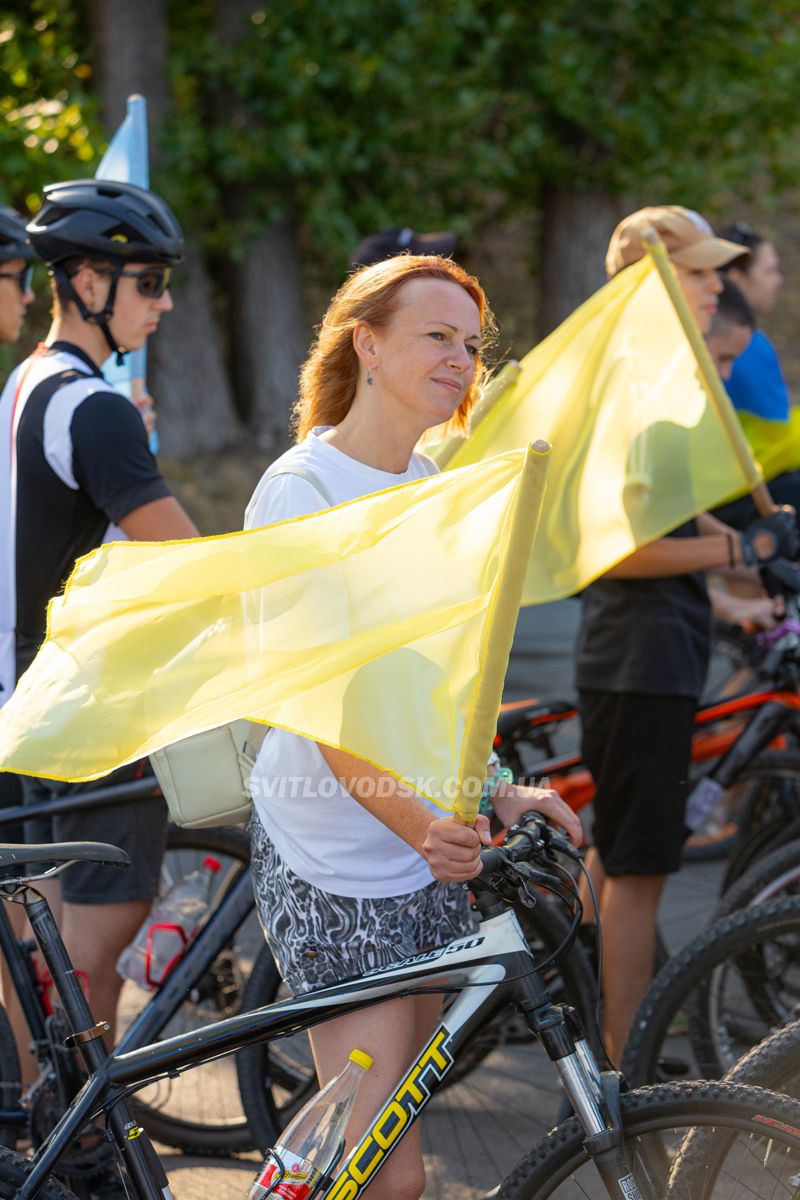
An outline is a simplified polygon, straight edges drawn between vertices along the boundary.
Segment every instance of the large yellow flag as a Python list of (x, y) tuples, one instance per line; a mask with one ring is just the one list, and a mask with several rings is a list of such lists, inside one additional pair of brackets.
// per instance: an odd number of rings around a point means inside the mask
[(312, 515), (243, 533), (163, 544), (123, 542), (103, 546), (78, 562), (63, 595), (50, 603), (46, 642), (0, 714), (0, 769), (54, 778), (86, 781), (187, 736), (244, 717), (289, 729), (369, 760), (446, 807), (452, 807), (463, 785), (464, 763), (486, 763), (530, 546), (538, 517), (546, 455), (519, 449), (473, 467), (410, 483)]
[[(540, 527), (529, 564), (524, 603), (540, 603), (575, 593), (641, 545), (658, 538), (692, 516), (758, 484), (761, 478), (702, 344), (693, 346), (676, 307), (684, 303), (679, 294), (670, 295), (654, 260), (649, 256), (618, 274), (522, 360), (517, 380), (485, 411), (467, 439), (454, 444), (452, 439), (426, 451), (450, 470), (543, 438), (553, 445)], [(672, 275), (662, 247), (662, 269)]]

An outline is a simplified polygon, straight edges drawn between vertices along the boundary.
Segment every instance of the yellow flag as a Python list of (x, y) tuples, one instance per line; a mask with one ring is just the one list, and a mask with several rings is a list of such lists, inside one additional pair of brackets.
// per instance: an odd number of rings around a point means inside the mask
[(522, 360), (520, 377), (483, 415), (467, 439), (448, 440), (428, 452), (451, 469), (478, 462), (541, 437), (553, 445), (540, 528), (529, 563), (523, 603), (540, 603), (573, 594), (643, 544), (656, 539), (694, 515), (758, 484), (762, 478), (748, 453), (732, 449), (731, 434), (720, 415), (721, 387), (701, 369), (674, 304), (651, 256), (622, 271)]
[(779, 474), (800, 470), (800, 408), (791, 408), (788, 421), (778, 421), (766, 419), (744, 410), (739, 410), (737, 414), (749, 443), (766, 479), (770, 480)]
[[(477, 466), (400, 486), (322, 512), (248, 532), (162, 544), (125, 542), (105, 545), (78, 562), (62, 596), (50, 602), (46, 642), (0, 714), (0, 769), (74, 781), (89, 780), (179, 739), (245, 716), (345, 749), (400, 778), (409, 778), (419, 792), (450, 809), (462, 790), (462, 742), (474, 762), (476, 728), (484, 765), (490, 752), (497, 704), (487, 725), (480, 711), (479, 681), (486, 662), (502, 682), (522, 585), (521, 573), (509, 593), (507, 561), (525, 561), (536, 524), (540, 489), (529, 485), (537, 456), (519, 449)], [(506, 656), (496, 654), (495, 609), (503, 609), (498, 625)]]

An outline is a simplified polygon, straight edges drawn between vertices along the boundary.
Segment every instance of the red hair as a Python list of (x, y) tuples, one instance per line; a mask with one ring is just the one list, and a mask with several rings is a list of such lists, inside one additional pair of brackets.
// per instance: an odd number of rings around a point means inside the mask
[[(301, 441), (314, 426), (337, 425), (349, 411), (355, 395), (359, 372), (359, 361), (353, 345), (353, 332), (357, 324), (364, 323), (375, 329), (385, 328), (398, 308), (402, 287), (411, 280), (426, 277), (456, 283), (468, 293), (478, 308), (482, 335), (490, 338), (495, 332), (494, 318), (483, 290), (478, 280), (449, 258), (403, 254), (361, 269), (350, 276), (331, 301), (300, 375), (300, 392), (293, 416), (297, 441)], [(470, 388), (448, 424), (450, 430), (461, 432), (466, 430), (469, 413), (479, 393), (487, 369), (479, 359)]]

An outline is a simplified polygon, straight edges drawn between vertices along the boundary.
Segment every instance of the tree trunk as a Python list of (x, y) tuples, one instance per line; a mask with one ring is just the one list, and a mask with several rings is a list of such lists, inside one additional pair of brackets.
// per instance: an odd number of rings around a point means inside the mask
[[(309, 340), (302, 314), (301, 280), (295, 226), (289, 216), (262, 228), (257, 236), (248, 237), (242, 258), (229, 263), (225, 273), (228, 284), (230, 371), (238, 410), (263, 449), (276, 449), (287, 442), (290, 412), (297, 396), (299, 368)], [(215, 10), (215, 31), (221, 45), (233, 46), (251, 29), (252, 0), (218, 0)], [(252, 188), (237, 184), (222, 191), (226, 218), (233, 223), (252, 215)], [(229, 94), (219, 96), (218, 110), (225, 121), (252, 124), (246, 106), (238, 106)]]
[(620, 197), (603, 193), (582, 194), (553, 190), (546, 195), (542, 209), (541, 253), (539, 277), (539, 336), (545, 337), (607, 280), (604, 263), (606, 250), (611, 233), (625, 211), (625, 203)]
[[(199, 247), (191, 236), (187, 240), (186, 262), (176, 275), (173, 290), (175, 308), (166, 321), (164, 332), (150, 342), (149, 382), (159, 413), (159, 437), (164, 454), (181, 459), (200, 451), (219, 448), (235, 440), (238, 432), (231, 392), (213, 314), (211, 287)], [(147, 98), (151, 136), (151, 160), (157, 168), (160, 154), (154, 133), (162, 128), (169, 109), (169, 84), (167, 76), (167, 29), (164, 0), (91, 0), (91, 26), (102, 111), (107, 130), (111, 134), (125, 115), (127, 96), (139, 92)]]
[(308, 341), (302, 316), (300, 275), (294, 229), (290, 221), (286, 220), (265, 227), (260, 236), (248, 244), (243, 260), (231, 264), (229, 298), (231, 316), (230, 325), (231, 368), (235, 388), (248, 424), (262, 448), (275, 449), (287, 441), (291, 408), (297, 396), (299, 367)]

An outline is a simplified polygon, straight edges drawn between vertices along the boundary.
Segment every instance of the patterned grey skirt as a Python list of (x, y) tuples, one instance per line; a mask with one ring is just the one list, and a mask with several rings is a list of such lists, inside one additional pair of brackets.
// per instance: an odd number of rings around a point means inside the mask
[(384, 966), (474, 932), (476, 923), (464, 885), (433, 882), (421, 890), (389, 898), (366, 898), (339, 896), (323, 891), (294, 874), (281, 859), (254, 811), (249, 829), (252, 849), (251, 865), (259, 919), (266, 938), (284, 980), (295, 995), (331, 985), (374, 968)]

